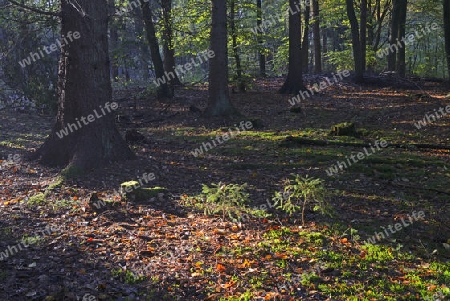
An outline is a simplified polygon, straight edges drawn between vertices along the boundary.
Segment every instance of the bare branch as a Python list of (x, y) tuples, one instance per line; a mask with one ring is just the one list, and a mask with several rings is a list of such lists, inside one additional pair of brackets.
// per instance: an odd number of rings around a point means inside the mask
[(22, 4), (19, 3), (14, 0), (6, 0), (12, 4), (20, 7), (34, 12), (39, 14), (43, 14), (43, 15), (59, 17), (60, 15), (60, 13), (51, 12), (45, 11), (35, 8)]

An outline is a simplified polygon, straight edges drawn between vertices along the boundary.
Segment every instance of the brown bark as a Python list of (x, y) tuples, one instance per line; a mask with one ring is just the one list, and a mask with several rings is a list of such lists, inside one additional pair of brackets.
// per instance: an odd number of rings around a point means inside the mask
[[(301, 14), (295, 14), (289, 13), (289, 61), (288, 74), (285, 82), (279, 90), (278, 92), (282, 94), (297, 94), (301, 91), (305, 91), (306, 89), (303, 82), (302, 73), (301, 41), (301, 20), (300, 18)], [(289, 4), (293, 12), (300, 5), (297, 1), (293, 0), (289, 0)]]
[[(111, 104), (112, 92), (110, 76), (110, 67), (107, 32), (108, 28), (108, 7), (106, 1), (78, 0), (78, 4), (84, 11), (80, 11), (72, 5), (71, 1), (61, 0), (61, 34), (66, 37), (78, 31), (80, 37), (62, 46), (58, 74), (58, 92), (59, 98), (57, 119), (48, 138), (33, 156), (38, 159), (44, 164), (54, 166), (64, 166), (68, 165), (78, 170), (89, 170), (109, 162), (133, 158), (134, 156), (116, 128), (114, 120), (114, 111), (106, 109), (107, 104)], [(96, 115), (96, 119), (86, 125), (86, 118), (91, 115)], [(60, 133), (65, 128), (68, 134), (60, 138)], [(68, 124), (72, 130), (68, 130)]]
[(229, 96), (228, 83), (228, 63), (227, 40), (227, 12), (226, 1), (220, 0), (212, 0), (212, 22), (210, 38), (210, 47), (215, 56), (209, 59), (209, 101), (208, 106), (205, 112), (205, 115), (210, 116), (226, 116), (233, 115), (237, 113), (236, 109), (231, 105)]

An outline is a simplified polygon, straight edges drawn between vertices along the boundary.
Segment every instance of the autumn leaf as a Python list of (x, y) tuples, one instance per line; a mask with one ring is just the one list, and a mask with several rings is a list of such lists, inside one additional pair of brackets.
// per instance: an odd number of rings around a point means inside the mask
[(226, 271), (226, 267), (222, 264), (218, 263), (216, 267), (216, 269), (217, 271), (222, 272)]

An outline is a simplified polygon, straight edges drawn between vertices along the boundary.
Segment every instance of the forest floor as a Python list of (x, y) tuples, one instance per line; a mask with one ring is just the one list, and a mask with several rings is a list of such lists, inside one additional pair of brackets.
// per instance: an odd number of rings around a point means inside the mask
[[(321, 93), (301, 101), (299, 113), (291, 112), (290, 96), (275, 94), (282, 79), (255, 81), (247, 93), (231, 95), (232, 103), (243, 114), (227, 120), (202, 118), (198, 110), (206, 107), (207, 88), (201, 85), (178, 88), (175, 100), (160, 102), (145, 94), (145, 89), (132, 88), (115, 92), (115, 99), (120, 105), (117, 115), (117, 124), (122, 132), (133, 129), (144, 135), (144, 140), (129, 142), (138, 159), (113, 164), (73, 179), (59, 177), (60, 169), (48, 168), (22, 158), (40, 146), (49, 132), (54, 118), (6, 109), (0, 112), (0, 215), (0, 300), (341, 300), (445, 300), (450, 298), (450, 113), (418, 129), (414, 124), (450, 104), (447, 91), (440, 83), (420, 81), (414, 83), (415, 89), (398, 89), (390, 87), (362, 86), (346, 82), (328, 88)], [(284, 180), (293, 174), (322, 179), (334, 215), (324, 216), (308, 207), (303, 226), (299, 212), (289, 216), (273, 205), (273, 193), (283, 191)], [(203, 185), (245, 184), (250, 197), (247, 208), (263, 209), (267, 216), (246, 215), (234, 221), (221, 214), (204, 214), (199, 195)], [(118, 192), (121, 182), (142, 179), (145, 173), (156, 176), (144, 186), (166, 188), (142, 201), (125, 200)], [(238, 135), (197, 156), (191, 153), (218, 135), (222, 136), (230, 129)], [(329, 134), (333, 125), (353, 121), (358, 132), (356, 136), (336, 136)], [(250, 119), (254, 128), (237, 134), (234, 126)], [(329, 176), (329, 169), (338, 161), (353, 163)], [(355, 162), (346, 160), (361, 152), (366, 154)], [(387, 141), (388, 147), (375, 148), (375, 142)], [(310, 77), (308, 84), (324, 79), (319, 77)], [(375, 233), (380, 237), (366, 243)], [(97, 196), (102, 202), (93, 204)]]

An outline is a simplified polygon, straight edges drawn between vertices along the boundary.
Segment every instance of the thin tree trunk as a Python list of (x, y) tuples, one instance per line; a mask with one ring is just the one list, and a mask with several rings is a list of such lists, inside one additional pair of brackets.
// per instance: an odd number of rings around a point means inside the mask
[(158, 91), (157, 94), (158, 98), (173, 98), (173, 90), (169, 86), (168, 82), (173, 79), (176, 73), (166, 75), (164, 71), (163, 61), (162, 60), (159, 49), (159, 44), (156, 36), (155, 29), (152, 18), (152, 13), (148, 2), (142, 2), (142, 8), (143, 18), (145, 26), (147, 38), (149, 45), (152, 61), (155, 69), (155, 73), (156, 77), (155, 82), (159, 81)]
[(163, 32), (163, 42), (164, 64), (164, 70), (168, 72), (172, 72), (175, 76), (172, 81), (171, 80), (172, 85), (182, 85), (182, 84), (175, 70), (175, 61), (174, 54), (175, 54), (173, 42), (172, 6), (172, 0), (162, 0), (163, 24), (164, 27)]
[(450, 1), (448, 0), (443, 0), (443, 15), (444, 27), (445, 45), (445, 49), (447, 61), (447, 65), (449, 78), (450, 81)]
[(245, 83), (243, 79), (241, 61), (239, 53), (239, 51), (237, 43), (237, 31), (235, 21), (235, 5), (236, 0), (231, 0), (230, 11), (230, 26), (232, 42), (233, 55), (235, 59), (236, 69), (236, 76), (235, 78), (238, 86), (239, 92), (245, 92), (246, 90)]
[(308, 4), (305, 8), (304, 15), (304, 28), (303, 35), (301, 53), (302, 51), (302, 58), (303, 72), (308, 73), (309, 69), (308, 63), (309, 45), (309, 32), (310, 12), (310, 7)]
[(364, 68), (363, 67), (362, 53), (360, 39), (358, 24), (353, 4), (353, 0), (346, 0), (347, 13), (350, 23), (351, 28), (352, 44), (354, 60), (355, 68), (355, 82), (359, 82), (363, 81)]
[[(67, 166), (66, 173), (87, 171), (112, 161), (129, 159), (135, 157), (132, 153), (118, 131), (115, 125), (112, 101), (112, 92), (110, 76), (110, 65), (108, 48), (108, 6), (106, 1), (78, 0), (79, 6), (75, 7), (70, 1), (61, 0), (61, 34), (68, 39), (69, 35), (73, 37), (71, 42), (62, 46), (58, 74), (58, 93), (59, 97), (57, 118), (49, 137), (33, 156), (42, 163), (53, 166)], [(80, 33), (77, 40), (74, 34), (75, 32)], [(82, 12), (76, 7), (82, 7)]]
[(366, 68), (366, 45), (367, 21), (367, 0), (361, 0), (360, 7), (360, 33), (361, 61), (363, 72), (365, 72)]
[[(259, 58), (259, 64), (260, 76), (262, 77), (266, 77), (266, 58), (263, 52), (263, 41), (262, 36), (263, 38), (263, 34), (262, 32), (258, 32)], [(258, 28), (261, 28), (262, 20), (262, 0), (257, 0), (257, 24)]]
[(314, 51), (314, 70), (316, 74), (318, 74), (322, 72), (322, 60), (321, 53), (320, 32), (320, 17), (319, 4), (318, 0), (312, 0), (313, 18), (313, 22), (312, 27), (313, 31)]
[[(295, 14), (289, 13), (289, 61), (288, 74), (285, 82), (278, 92), (282, 94), (297, 94), (301, 91), (306, 91), (306, 87), (304, 85), (302, 75), (302, 67), (301, 44), (301, 20), (300, 18), (301, 14)], [(299, 5), (297, 1), (293, 0), (289, 0), (289, 4), (292, 11), (295, 11), (297, 6)]]
[[(399, 26), (398, 39), (400, 40), (405, 37), (406, 32), (405, 31), (406, 24), (407, 8), (407, 0), (401, 0), (400, 10), (399, 15)], [(397, 59), (397, 66), (396, 68), (399, 76), (401, 77), (405, 77), (406, 75), (406, 49), (405, 44), (402, 40), (401, 43), (402, 47), (399, 49)]]
[(226, 1), (222, 0), (212, 0), (212, 22), (210, 38), (210, 45), (211, 51), (213, 51), (214, 57), (210, 57), (209, 64), (209, 101), (208, 106), (205, 112), (205, 115), (210, 116), (226, 116), (233, 115), (237, 113), (236, 109), (231, 105), (229, 96), (228, 83), (228, 63), (227, 40), (227, 10)]

